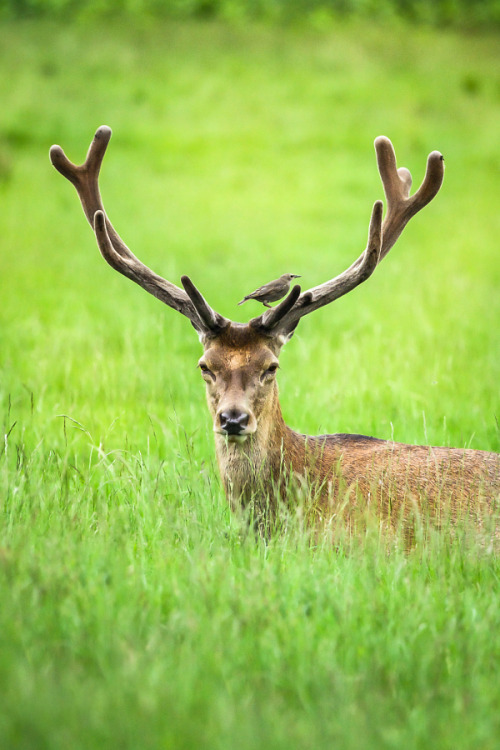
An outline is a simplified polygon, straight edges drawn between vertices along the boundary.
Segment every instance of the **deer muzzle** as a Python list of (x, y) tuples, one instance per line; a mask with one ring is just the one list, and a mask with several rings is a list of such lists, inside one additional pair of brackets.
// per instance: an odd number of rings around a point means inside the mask
[(215, 425), (214, 430), (220, 434), (226, 435), (230, 441), (235, 441), (239, 442), (247, 437), (255, 431), (256, 427), (255, 419), (252, 414), (244, 410), (236, 408), (229, 408), (218, 412)]

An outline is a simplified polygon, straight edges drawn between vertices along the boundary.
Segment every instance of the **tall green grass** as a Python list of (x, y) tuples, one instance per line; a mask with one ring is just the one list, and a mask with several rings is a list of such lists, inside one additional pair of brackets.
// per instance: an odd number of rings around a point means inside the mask
[(206, 24), (165, 24), (154, 28), (137, 23), (134, 27), (7, 23), (0, 30), (0, 255), (0, 412), (4, 437), (0, 457), (0, 685), (0, 746), (22, 748), (219, 748), (238, 747), (495, 748), (498, 740), (499, 574), (497, 556), (476, 544), (433, 535), (409, 554), (369, 533), (352, 546), (311, 539), (293, 524), (266, 544), (249, 533), (243, 520), (229, 514), (214, 464), (211, 428), (196, 364), (200, 347), (189, 323), (113, 272), (100, 257), (73, 190), (48, 164), (48, 146), (57, 141), (74, 161), (82, 161), (96, 126), (105, 123), (114, 129), (101, 177), (105, 205), (119, 232), (143, 261), (174, 282), (187, 272), (222, 315), (254, 315), (259, 307), (235, 308), (245, 292), (287, 270), (302, 274), (305, 287), (313, 286), (346, 268), (364, 247), (371, 204), (382, 195), (371, 142), (380, 132), (392, 137), (399, 159), (420, 182), (428, 153), (437, 147), (445, 154), (447, 171), (442, 192), (411, 224), (371, 280), (344, 299), (304, 320), (281, 357), (280, 385), (286, 421), (303, 432), (360, 432), (401, 441), (498, 449), (499, 316), (498, 203), (500, 70), (496, 40), (390, 26), (341, 25), (326, 33)]

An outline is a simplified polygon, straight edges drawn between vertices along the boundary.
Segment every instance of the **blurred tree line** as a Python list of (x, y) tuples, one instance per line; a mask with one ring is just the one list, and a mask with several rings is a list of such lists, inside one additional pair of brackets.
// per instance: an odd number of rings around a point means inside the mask
[(282, 23), (306, 21), (318, 26), (326, 26), (336, 18), (354, 16), (380, 20), (399, 18), (414, 22), (442, 26), (446, 25), (466, 28), (500, 26), (500, 0), (0, 0), (0, 18), (25, 18), (42, 17), (64, 19), (122, 16), (140, 16), (189, 18), (220, 18), (232, 20), (259, 20)]

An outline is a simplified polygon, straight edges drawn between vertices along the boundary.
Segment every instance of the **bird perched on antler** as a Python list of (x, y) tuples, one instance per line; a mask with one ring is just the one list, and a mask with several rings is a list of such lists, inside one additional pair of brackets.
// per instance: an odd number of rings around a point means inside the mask
[(260, 302), (267, 307), (271, 307), (270, 302), (275, 302), (281, 299), (289, 290), (292, 279), (296, 278), (300, 278), (300, 276), (295, 274), (284, 274), (278, 278), (260, 287), (250, 294), (244, 297), (238, 304), (239, 306), (248, 300), (253, 299)]

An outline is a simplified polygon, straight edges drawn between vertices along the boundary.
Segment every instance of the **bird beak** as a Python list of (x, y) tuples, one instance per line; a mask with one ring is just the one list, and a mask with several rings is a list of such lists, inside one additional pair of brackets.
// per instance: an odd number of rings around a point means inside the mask
[(301, 276), (299, 275), (292, 274), (292, 278), (301, 278)]

